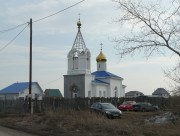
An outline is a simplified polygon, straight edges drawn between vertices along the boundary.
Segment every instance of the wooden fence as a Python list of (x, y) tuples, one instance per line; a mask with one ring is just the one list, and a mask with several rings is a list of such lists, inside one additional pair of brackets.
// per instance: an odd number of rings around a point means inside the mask
[[(33, 102), (33, 106), (34, 112), (38, 112), (55, 111), (59, 111), (63, 109), (85, 110), (88, 110), (92, 103), (97, 102), (109, 102), (116, 106), (117, 107), (125, 101), (148, 102), (152, 103), (151, 104), (159, 106), (159, 108), (163, 109), (169, 107), (171, 104), (171, 98), (163, 98), (157, 97), (159, 98), (146, 97), (128, 98), (85, 98), (68, 99), (62, 98), (58, 98), (44, 97), (43, 100), (34, 100)], [(19, 99), (15, 100), (0, 100), (0, 112), (3, 113), (25, 113), (29, 112), (28, 105), (28, 101), (27, 101), (23, 99)]]

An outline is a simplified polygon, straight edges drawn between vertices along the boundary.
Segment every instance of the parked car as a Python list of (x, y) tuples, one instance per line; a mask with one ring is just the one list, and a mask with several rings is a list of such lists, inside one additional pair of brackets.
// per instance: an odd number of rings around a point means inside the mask
[(118, 108), (118, 109), (126, 111), (133, 110), (133, 105), (137, 102), (133, 101), (124, 101)]
[(104, 103), (96, 102), (95, 104), (94, 102), (90, 108), (90, 110), (99, 114), (105, 115), (107, 118), (120, 118), (122, 114), (122, 112), (113, 105), (110, 103)]
[(133, 105), (133, 110), (136, 111), (144, 111), (142, 112), (147, 111), (157, 111), (158, 110), (158, 106), (155, 106), (150, 103), (144, 102), (140, 102), (142, 103), (137, 103)]

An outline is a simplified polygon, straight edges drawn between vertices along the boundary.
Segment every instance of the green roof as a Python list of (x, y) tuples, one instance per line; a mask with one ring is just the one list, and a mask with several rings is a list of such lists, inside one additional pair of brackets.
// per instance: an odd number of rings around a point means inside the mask
[(62, 95), (59, 89), (46, 89), (45, 92), (46, 97), (47, 96), (54, 97), (62, 97)]

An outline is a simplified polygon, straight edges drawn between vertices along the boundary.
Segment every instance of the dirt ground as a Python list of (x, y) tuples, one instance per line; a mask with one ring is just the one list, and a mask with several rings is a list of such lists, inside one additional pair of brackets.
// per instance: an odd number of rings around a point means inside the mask
[[(128, 111), (128, 112), (124, 111), (121, 119), (107, 119), (100, 115), (97, 115), (88, 111), (63, 110), (55, 113), (54, 112), (50, 112), (38, 114), (32, 114), (34, 115), (28, 114), (0, 114), (0, 125), (15, 129), (34, 134), (41, 136), (60, 136), (58, 135), (65, 136), (107, 136), (111, 135), (116, 136), (180, 136), (179, 130), (180, 126), (180, 122), (179, 117), (172, 115), (163, 123), (164, 118), (161, 116), (167, 115), (168, 111), (148, 112), (132, 112)], [(156, 118), (160, 119), (162, 122), (155, 122)], [(178, 115), (179, 116), (179, 113), (175, 113)]]

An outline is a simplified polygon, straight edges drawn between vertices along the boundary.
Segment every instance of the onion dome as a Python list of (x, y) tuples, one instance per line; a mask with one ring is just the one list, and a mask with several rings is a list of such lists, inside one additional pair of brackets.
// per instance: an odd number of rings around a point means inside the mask
[(99, 62), (106, 62), (107, 61), (106, 56), (102, 53), (102, 49), (101, 48), (100, 54), (96, 57), (96, 61)]
[(80, 18), (77, 23), (78, 28), (82, 27), (81, 26)]

